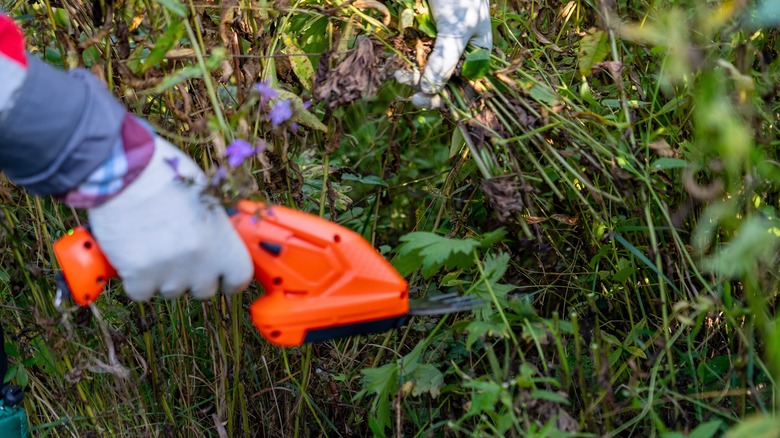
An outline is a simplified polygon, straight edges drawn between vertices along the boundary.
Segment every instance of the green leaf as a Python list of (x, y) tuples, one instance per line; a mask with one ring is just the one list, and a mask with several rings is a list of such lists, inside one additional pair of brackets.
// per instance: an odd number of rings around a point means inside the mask
[(495, 405), (498, 401), (502, 391), (501, 387), (498, 383), (490, 381), (489, 382), (477, 381), (464, 381), (464, 387), (475, 389), (472, 394), (471, 405), (468, 412), (468, 415), (478, 415), (484, 412), (494, 412)]
[(435, 38), (437, 34), (436, 28), (431, 16), (427, 14), (419, 14), (416, 16), (419, 30), (421, 31), (431, 38)]
[(466, 56), (462, 69), (462, 74), (466, 79), (475, 80), (482, 78), (489, 72), (490, 66), (490, 52), (486, 49), (477, 49)]
[(187, 17), (189, 11), (186, 6), (181, 3), (177, 0), (157, 0), (163, 7), (171, 13), (181, 18)]
[(714, 420), (702, 424), (697, 427), (690, 433), (689, 438), (711, 438), (716, 435), (716, 434), (724, 423), (720, 420)]
[(539, 102), (550, 106), (558, 102), (558, 96), (554, 93), (544, 86), (539, 84), (534, 84), (529, 91), (530, 96), (535, 100)]
[(327, 133), (328, 131), (327, 127), (313, 114), (303, 106), (303, 102), (301, 98), (293, 93), (286, 90), (277, 89), (280, 99), (287, 99), (292, 103), (293, 109), (293, 116), (290, 120), (301, 125)]
[(569, 399), (557, 393), (551, 391), (543, 390), (535, 390), (531, 392), (530, 397), (534, 399), (544, 400), (559, 404), (568, 405), (570, 404)]
[(469, 334), (466, 341), (466, 348), (470, 349), (473, 344), (482, 337), (491, 336), (496, 336), (500, 338), (504, 338), (508, 337), (507, 327), (505, 324), (486, 321), (473, 321), (466, 326), (466, 330)]
[(353, 181), (368, 185), (377, 185), (386, 187), (389, 185), (379, 177), (374, 175), (364, 176), (366, 177), (346, 173), (342, 175), (342, 180)]
[(719, 355), (699, 364), (697, 368), (697, 374), (704, 384), (707, 384), (722, 380), (727, 377), (727, 373), (731, 368), (731, 360), (729, 356), (725, 355)]
[(16, 384), (23, 388), (27, 388), (29, 381), (29, 375), (24, 367), (20, 365), (17, 367), (15, 376)]
[(184, 25), (182, 21), (175, 21), (170, 24), (165, 32), (157, 41), (154, 47), (144, 61), (140, 69), (142, 73), (152, 67), (158, 65), (162, 61), (169, 50), (180, 40), (184, 33), (185, 29)]
[(396, 391), (398, 384), (398, 374), (399, 366), (395, 363), (389, 363), (378, 368), (369, 368), (360, 371), (363, 375), (360, 381), (363, 388), (355, 397), (356, 399), (366, 394), (375, 394), (372, 404), (372, 416), (375, 420), (376, 424), (370, 427), (383, 431), (391, 425), (391, 418), (389, 397)]
[(616, 267), (616, 272), (612, 275), (612, 280), (618, 283), (622, 283), (629, 279), (633, 274), (636, 270), (635, 266), (628, 260), (623, 258), (620, 258)]
[(479, 247), (483, 249), (488, 249), (497, 243), (503, 240), (506, 235), (506, 229), (502, 228), (498, 228), (498, 229), (485, 233), (478, 239), (480, 240)]
[[(195, 78), (203, 76), (204, 72), (198, 65), (191, 65), (177, 71), (165, 77), (151, 92), (153, 94), (160, 94), (169, 89), (185, 81)], [(217, 69), (220, 65), (222, 61), (226, 59), (227, 53), (224, 48), (215, 48), (212, 52), (210, 57), (205, 61), (206, 67), (209, 72)]]
[(395, 265), (402, 275), (407, 275), (417, 268), (422, 268), (422, 275), (427, 279), (444, 267), (451, 268), (466, 268), (473, 264), (472, 252), (480, 245), (475, 239), (453, 239), (444, 237), (428, 232), (413, 232), (401, 237), (402, 245), (398, 248), (398, 253), (401, 258), (406, 258), (410, 260), (397, 261)]
[(411, 394), (414, 396), (418, 396), (429, 392), (433, 398), (437, 398), (439, 394), (443, 383), (444, 375), (440, 372), (438, 368), (431, 364), (420, 364), (415, 370), (413, 377), (415, 384)]
[(757, 262), (771, 263), (780, 240), (773, 232), (772, 228), (778, 225), (759, 217), (749, 217), (742, 222), (734, 236), (728, 243), (723, 245), (714, 255), (702, 260), (702, 267), (709, 272), (716, 272), (729, 277), (737, 277), (745, 273), (752, 273)]
[(586, 76), (590, 75), (592, 69), (595, 64), (604, 60), (609, 52), (609, 46), (608, 37), (606, 33), (602, 31), (595, 31), (584, 36), (580, 42), (580, 50), (578, 56), (579, 70), (582, 76)]
[(283, 53), (290, 55), (289, 58), (293, 71), (303, 85), (306, 90), (312, 91), (313, 85), (314, 70), (311, 61), (306, 53), (302, 49), (297, 46), (293, 40), (286, 32), (282, 35), (285, 46)]
[(653, 161), (651, 165), (651, 170), (663, 170), (681, 168), (687, 168), (690, 164), (689, 162), (683, 159), (663, 157), (664, 158), (659, 158)]
[(725, 434), (725, 438), (742, 438), (746, 437), (755, 438), (776, 438), (778, 429), (780, 431), (780, 422), (777, 418), (767, 415), (759, 415), (752, 417), (732, 428)]

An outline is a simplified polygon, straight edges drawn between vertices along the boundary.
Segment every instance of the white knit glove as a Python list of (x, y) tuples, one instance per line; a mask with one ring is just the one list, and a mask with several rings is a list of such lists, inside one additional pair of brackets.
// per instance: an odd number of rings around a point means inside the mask
[(112, 199), (87, 211), (92, 232), (101, 248), (124, 282), (125, 291), (131, 299), (138, 301), (147, 300), (157, 292), (170, 299), (188, 291), (197, 299), (207, 299), (220, 290), (228, 295), (244, 289), (252, 279), (253, 265), (249, 254), (222, 207), (205, 199), (201, 193), (206, 178), (200, 168), (183, 152), (157, 136), (153, 158), (137, 179)]
[(395, 77), (398, 82), (418, 87), (420, 92), (413, 96), (412, 101), (415, 106), (423, 108), (434, 108), (441, 105), (441, 99), (438, 95), (454, 72), (459, 60), (469, 43), (481, 48), (492, 50), (492, 33), (489, 0), (427, 0), (437, 28), (437, 36), (434, 48), (428, 59), (424, 74), (420, 75), (418, 71), (409, 72), (400, 70), (395, 72)]

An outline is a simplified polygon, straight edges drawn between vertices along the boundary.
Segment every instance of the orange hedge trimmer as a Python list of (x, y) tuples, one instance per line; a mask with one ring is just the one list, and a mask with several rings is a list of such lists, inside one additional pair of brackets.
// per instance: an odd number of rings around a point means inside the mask
[[(407, 282), (362, 236), (337, 224), (312, 215), (281, 206), (270, 206), (260, 202), (240, 201), (234, 209), (230, 209), (231, 221), (249, 250), (254, 264), (254, 276), (267, 292), (252, 303), (250, 311), (254, 325), (267, 340), (281, 346), (293, 346), (347, 336), (383, 331), (399, 327), (409, 314), (441, 314), (471, 309), (482, 301), (473, 297), (448, 294), (425, 300), (415, 300), (410, 304)], [(118, 275), (86, 227), (78, 227), (54, 243), (54, 252), (62, 271), (58, 278), (58, 295), (69, 296), (79, 305), (86, 306), (96, 300), (102, 292), (108, 280)]]

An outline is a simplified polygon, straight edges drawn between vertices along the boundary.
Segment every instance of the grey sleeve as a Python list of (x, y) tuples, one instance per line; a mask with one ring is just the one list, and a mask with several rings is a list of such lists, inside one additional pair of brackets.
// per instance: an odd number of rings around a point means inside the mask
[(0, 118), (0, 167), (13, 182), (23, 186), (33, 194), (61, 194), (75, 188), (87, 178), (89, 174), (108, 158), (113, 146), (120, 140), (121, 128), (127, 109), (89, 72), (80, 68), (65, 73), (29, 55), (27, 77), (15, 97), (13, 106), (3, 112)]

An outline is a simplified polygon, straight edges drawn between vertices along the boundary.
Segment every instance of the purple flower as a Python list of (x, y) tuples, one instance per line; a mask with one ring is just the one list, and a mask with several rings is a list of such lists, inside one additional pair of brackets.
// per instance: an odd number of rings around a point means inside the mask
[(255, 151), (247, 141), (239, 139), (235, 139), (226, 149), (225, 154), (228, 158), (228, 164), (232, 167), (236, 167), (245, 161), (245, 159), (253, 155)]
[(271, 99), (278, 97), (278, 93), (275, 89), (270, 86), (270, 81), (264, 81), (255, 85), (255, 89), (257, 90), (261, 97), (261, 103), (263, 106)]
[(291, 118), (293, 114), (291, 103), (289, 100), (283, 100), (281, 101), (277, 101), (274, 106), (269, 112), (268, 115), (271, 122), (273, 126), (278, 126), (285, 122)]
[(306, 100), (308, 101), (303, 102), (302, 107), (307, 110), (309, 110), (310, 109), (312, 105), (312, 101), (310, 100)]

